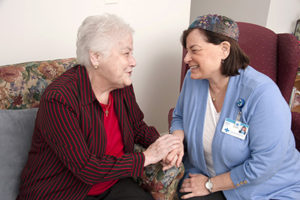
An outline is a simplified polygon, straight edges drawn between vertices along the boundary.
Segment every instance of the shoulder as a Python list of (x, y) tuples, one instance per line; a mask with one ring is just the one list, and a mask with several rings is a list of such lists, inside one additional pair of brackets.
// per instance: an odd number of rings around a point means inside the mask
[(266, 75), (256, 70), (250, 66), (248, 66), (245, 70), (241, 70), (240, 72), (240, 76), (242, 88), (245, 88), (253, 94), (259, 95), (270, 94), (282, 96), (280, 91), (276, 83), (270, 78)]
[(78, 95), (79, 83), (80, 85), (79, 77), (79, 73), (81, 66), (75, 66), (68, 70), (52, 82), (46, 89), (42, 96), (42, 100), (51, 100), (55, 99), (60, 100), (71, 98), (70, 97)]
[(254, 69), (253, 67), (249, 66), (244, 70), (240, 70), (241, 74), (242, 83), (247, 85), (254, 89), (261, 86), (266, 84), (270, 84), (274, 86), (276, 86), (276, 83), (270, 78), (266, 75)]
[(253, 104), (257, 105), (256, 104), (260, 103), (262, 106), (263, 104), (262, 108), (271, 107), (275, 108), (273, 107), (281, 108), (285, 110), (287, 109), (287, 103), (283, 97), (280, 90), (275, 82), (270, 78), (264, 74), (255, 70), (255, 69), (249, 66), (245, 69), (246, 70), (241, 71), (241, 85), (242, 85), (241, 89), (248, 92), (249, 97), (249, 101)]

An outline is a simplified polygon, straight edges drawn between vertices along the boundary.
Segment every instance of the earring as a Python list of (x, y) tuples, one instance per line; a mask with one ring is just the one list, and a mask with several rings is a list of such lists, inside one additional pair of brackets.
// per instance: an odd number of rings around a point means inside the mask
[(95, 64), (94, 69), (98, 69), (98, 65), (96, 65)]
[(221, 59), (221, 63), (224, 64), (224, 59)]

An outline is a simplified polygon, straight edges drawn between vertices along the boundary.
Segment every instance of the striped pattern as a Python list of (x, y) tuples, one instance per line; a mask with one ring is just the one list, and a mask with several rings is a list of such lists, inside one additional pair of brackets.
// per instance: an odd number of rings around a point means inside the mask
[(93, 185), (100, 182), (118, 179), (126, 177), (141, 176), (143, 172), (144, 155), (141, 153), (133, 153), (134, 143), (142, 144), (145, 148), (155, 141), (159, 136), (158, 132), (152, 127), (147, 126), (143, 120), (143, 114), (137, 104), (132, 86), (112, 91), (112, 95), (114, 100), (114, 106), (119, 122), (122, 133), (125, 154), (119, 158), (107, 155), (105, 155), (106, 141), (106, 136), (103, 121), (104, 113), (93, 92), (91, 86), (86, 69), (81, 66), (75, 66), (61, 76), (48, 87), (42, 97), (36, 121), (35, 129), (32, 140), (32, 144), (28, 160), (21, 176), (20, 192), (17, 199), (83, 199)]

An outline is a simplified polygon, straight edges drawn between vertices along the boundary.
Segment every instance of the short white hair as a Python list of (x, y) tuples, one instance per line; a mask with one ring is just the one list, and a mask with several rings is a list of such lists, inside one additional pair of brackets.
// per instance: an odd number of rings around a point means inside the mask
[(89, 67), (92, 65), (90, 61), (89, 51), (97, 52), (103, 54), (104, 56), (108, 56), (112, 47), (115, 43), (119, 41), (128, 34), (133, 34), (133, 29), (119, 17), (115, 15), (111, 14), (103, 14), (105, 15), (88, 16), (82, 23), (78, 30), (77, 37), (77, 44), (76, 42), (77, 49), (76, 51), (78, 64), (84, 65), (85, 67)]

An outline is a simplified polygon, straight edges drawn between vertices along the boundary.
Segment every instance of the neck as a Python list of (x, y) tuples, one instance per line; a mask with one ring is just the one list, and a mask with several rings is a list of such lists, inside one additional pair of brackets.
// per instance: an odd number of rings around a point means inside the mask
[(224, 76), (220, 77), (217, 77), (219, 78), (212, 80), (214, 79), (210, 79), (209, 82), (209, 88), (212, 93), (217, 94), (221, 92), (222, 91), (226, 91), (229, 80), (229, 77), (225, 77)]
[(115, 88), (110, 87), (110, 86), (107, 81), (97, 74), (96, 70), (92, 69), (88, 70), (87, 69), (92, 89), (98, 101), (103, 104), (108, 104), (109, 102), (109, 93)]

